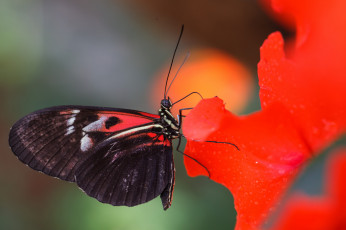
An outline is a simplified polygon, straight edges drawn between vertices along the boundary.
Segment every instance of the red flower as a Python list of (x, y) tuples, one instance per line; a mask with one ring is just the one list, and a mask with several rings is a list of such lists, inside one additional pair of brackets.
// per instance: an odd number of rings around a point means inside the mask
[(325, 195), (320, 197), (311, 197), (301, 194), (295, 194), (288, 200), (284, 209), (281, 213), (285, 215), (280, 216), (277, 223), (273, 229), (284, 230), (289, 230), (293, 229), (298, 230), (323, 230), (327, 229), (334, 230), (339, 230), (346, 229), (346, 201), (345, 197), (346, 191), (345, 179), (346, 175), (346, 151), (345, 149), (336, 154), (333, 154), (326, 169), (327, 173), (325, 183)]
[[(263, 111), (249, 116), (237, 117), (224, 109), (223, 102), (217, 98), (202, 101), (187, 117), (184, 124), (184, 133), (189, 139), (198, 140), (210, 140), (234, 143), (239, 147), (240, 151), (230, 145), (188, 141), (185, 153), (199, 160), (211, 173), (211, 179), (226, 186), (234, 194), (235, 207), (238, 213), (237, 225), (239, 229), (248, 229), (255, 228), (266, 216), (267, 212), (277, 200), (282, 191), (287, 187), (287, 183), (296, 173), (298, 168), (309, 156), (310, 152), (301, 139), (300, 134), (292, 124), (292, 118), (285, 108), (279, 104), (273, 105)], [(207, 175), (206, 171), (195, 162), (185, 158), (185, 165), (190, 176)]]
[[(201, 101), (189, 114), (184, 121), (183, 130), (188, 141), (185, 153), (195, 158), (209, 169), (211, 173), (211, 179), (226, 186), (233, 194), (238, 215), (236, 229), (256, 229), (265, 219), (303, 164), (319, 150), (328, 144), (346, 130), (346, 66), (344, 62), (346, 58), (346, 1), (341, 0), (327, 1), (309, 1), (275, 0), (276, 9), (280, 9), (295, 19), (298, 32), (295, 45), (288, 49), (289, 59), (284, 53), (284, 43), (281, 34), (277, 32), (270, 35), (261, 48), (261, 60), (258, 66), (259, 83), (261, 88), (260, 95), (262, 110), (247, 116), (238, 117), (225, 110), (222, 100), (215, 98)], [(199, 165), (185, 157), (185, 165), (190, 176), (207, 175), (206, 171)], [(239, 152), (232, 145), (224, 144), (206, 143), (205, 140), (234, 143), (240, 148)]]

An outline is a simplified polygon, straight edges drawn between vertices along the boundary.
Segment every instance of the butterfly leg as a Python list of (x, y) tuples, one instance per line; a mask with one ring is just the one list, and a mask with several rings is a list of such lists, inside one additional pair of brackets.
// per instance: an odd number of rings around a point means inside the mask
[(190, 141), (202, 142), (215, 143), (222, 144), (226, 144), (234, 146), (239, 152), (240, 150), (238, 146), (234, 144), (229, 142), (225, 142), (213, 141), (206, 141), (196, 140), (192, 140)]
[(190, 93), (177, 101), (172, 104), (172, 106), (177, 103), (185, 99), (194, 94), (198, 94), (201, 98), (202, 100), (203, 98), (203, 96), (198, 92), (192, 92)]
[(186, 116), (184, 115), (182, 115), (182, 111), (185, 110), (190, 110), (194, 108), (183, 108), (179, 110), (178, 120), (179, 126), (179, 131), (181, 129), (182, 123), (182, 118)]
[(181, 136), (178, 138), (179, 140), (176, 150), (183, 155), (191, 159), (201, 166), (206, 170), (208, 174), (208, 178), (212, 177), (211, 176), (210, 172), (207, 168), (206, 166), (205, 166), (196, 159), (186, 154), (179, 149), (179, 148), (181, 144), (181, 137), (183, 136)]

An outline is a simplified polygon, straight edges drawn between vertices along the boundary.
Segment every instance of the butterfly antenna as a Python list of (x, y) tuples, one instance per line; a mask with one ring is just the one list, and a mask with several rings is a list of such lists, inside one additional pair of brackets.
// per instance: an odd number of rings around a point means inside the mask
[(181, 31), (179, 36), (177, 44), (174, 51), (173, 56), (171, 61), (170, 66), (166, 80), (165, 87), (164, 95), (164, 99), (166, 99), (167, 93), (166, 89), (167, 89), (168, 80), (169, 78), (171, 69), (174, 61), (175, 55), (181, 39), (183, 33), (184, 27), (184, 25), (182, 25)]
[(166, 96), (167, 95), (171, 86), (178, 74), (180, 70), (185, 63), (188, 58), (189, 58), (190, 54), (190, 52), (188, 52), (179, 68), (176, 73), (168, 88), (166, 92)]

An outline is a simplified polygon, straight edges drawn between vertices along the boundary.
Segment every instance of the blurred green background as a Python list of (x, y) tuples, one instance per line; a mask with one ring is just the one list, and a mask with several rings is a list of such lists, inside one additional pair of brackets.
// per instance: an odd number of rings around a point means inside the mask
[[(56, 105), (73, 104), (118, 107), (135, 109), (155, 113), (158, 108), (153, 106), (149, 99), (155, 73), (170, 61), (179, 33), (181, 25), (185, 23), (185, 31), (178, 53), (184, 53), (197, 47), (213, 47), (227, 52), (248, 66), (256, 80), (256, 66), (259, 59), (259, 47), (270, 32), (281, 29), (269, 19), (255, 0), (206, 1), (182, 1), (137, 0), (125, 1), (105, 0), (93, 1), (71, 0), (0, 0), (0, 103), (1, 107), (0, 122), (0, 179), (1, 183), (0, 196), (0, 229), (66, 229), (154, 229), (232, 229), (235, 223), (235, 214), (232, 197), (227, 189), (204, 177), (191, 178), (186, 175), (182, 156), (175, 152), (175, 159), (177, 171), (173, 205), (168, 211), (163, 211), (160, 199), (132, 208), (118, 207), (102, 204), (81, 192), (76, 185), (54, 179), (30, 169), (18, 161), (11, 152), (7, 144), (9, 130), (13, 123), (23, 116), (35, 110)], [(254, 97), (245, 113), (259, 108), (258, 93)]]

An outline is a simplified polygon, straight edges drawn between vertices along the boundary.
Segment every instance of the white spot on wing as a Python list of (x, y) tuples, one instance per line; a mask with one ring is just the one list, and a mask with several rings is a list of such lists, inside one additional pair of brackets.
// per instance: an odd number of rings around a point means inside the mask
[(83, 128), (83, 131), (88, 132), (97, 131), (101, 130), (104, 126), (105, 122), (108, 118), (107, 116), (102, 116), (96, 121), (91, 123)]
[(81, 151), (85, 152), (86, 151), (90, 149), (93, 145), (93, 142), (91, 138), (87, 135), (86, 135), (81, 139), (81, 143), (80, 147)]
[(73, 114), (71, 116), (66, 122), (67, 127), (65, 135), (66, 136), (74, 132), (74, 127), (73, 125), (76, 119), (77, 114), (81, 111), (79, 110), (72, 110), (69, 112)]
[(75, 116), (77, 115), (72, 115), (71, 118), (70, 117), (67, 121), (67, 126), (69, 126), (73, 125), (74, 122), (76, 118)]
[(67, 128), (67, 132), (65, 133), (65, 137), (66, 136), (74, 132), (74, 126), (70, 126)]

